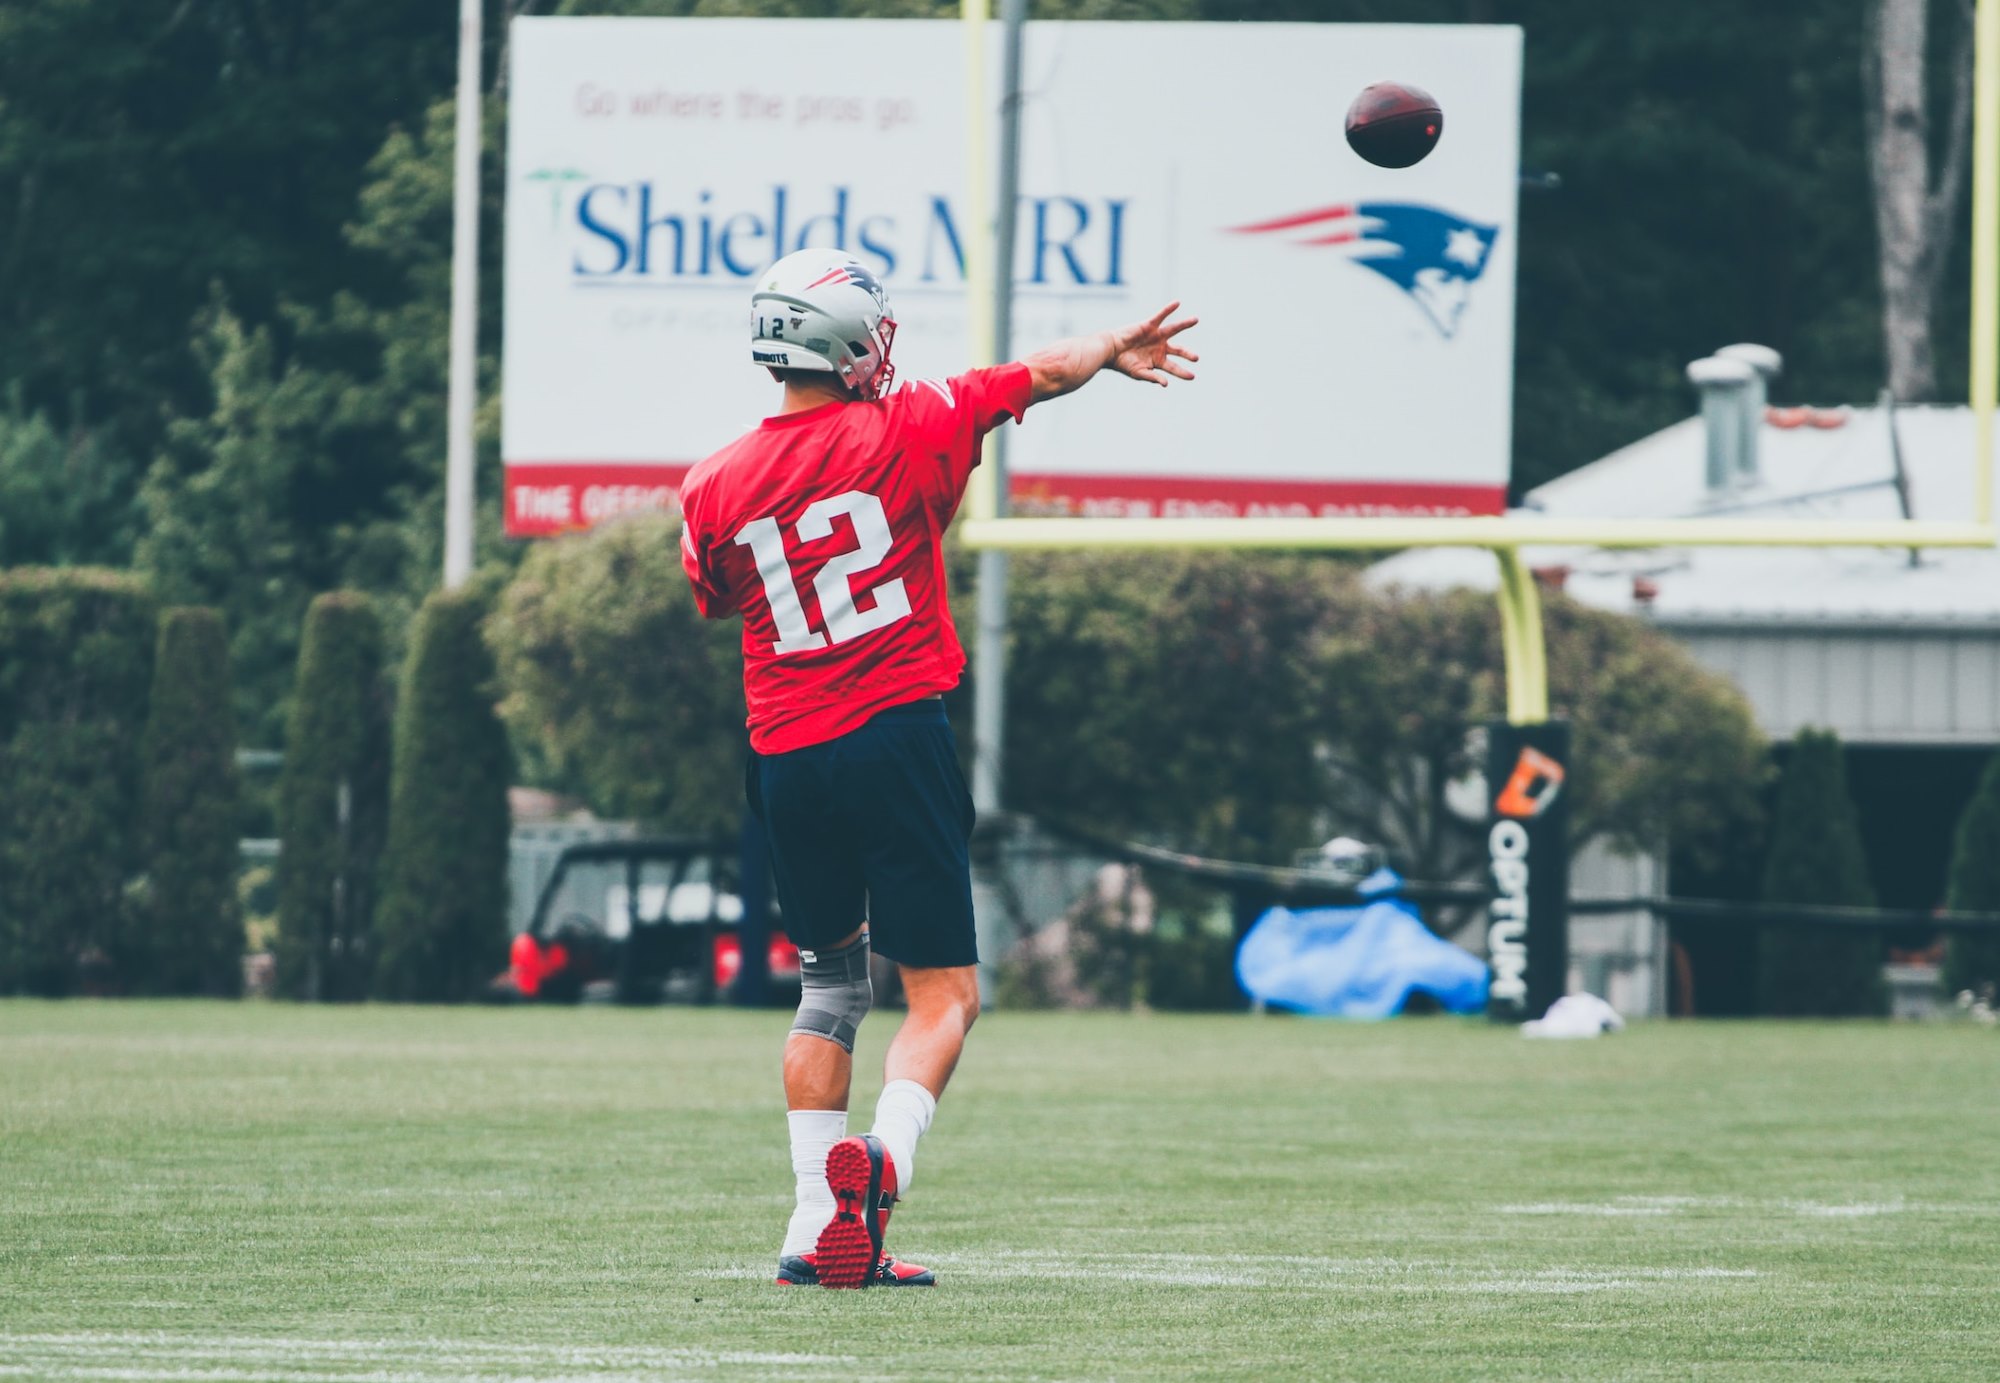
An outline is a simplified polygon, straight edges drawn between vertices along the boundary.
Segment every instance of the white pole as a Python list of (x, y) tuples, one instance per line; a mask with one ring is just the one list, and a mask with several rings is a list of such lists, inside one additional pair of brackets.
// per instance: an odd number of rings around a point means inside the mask
[(474, 416), (476, 404), (478, 257), (481, 116), (482, 0), (460, 0), (454, 189), (454, 220), (448, 390), (448, 421), (443, 580), (447, 588), (460, 586), (469, 578), (473, 563), (474, 460)]

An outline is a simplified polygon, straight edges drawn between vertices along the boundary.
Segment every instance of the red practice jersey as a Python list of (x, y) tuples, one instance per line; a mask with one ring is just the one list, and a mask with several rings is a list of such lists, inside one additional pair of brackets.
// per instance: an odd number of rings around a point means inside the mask
[(965, 662), (947, 603), (941, 540), (977, 461), (980, 438), (1010, 415), (1018, 421), (1032, 399), (1027, 367), (1011, 363), (941, 381), (915, 381), (882, 400), (835, 403), (771, 419), (693, 468), (683, 487), (682, 557), (701, 612), (711, 619), (742, 615), (745, 688), (752, 747), (776, 754), (824, 742), (856, 729), (880, 710), (955, 687)]

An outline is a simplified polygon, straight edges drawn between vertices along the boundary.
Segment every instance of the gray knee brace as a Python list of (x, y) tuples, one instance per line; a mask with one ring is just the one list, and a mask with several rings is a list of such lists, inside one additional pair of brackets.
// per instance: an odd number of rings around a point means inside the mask
[(791, 1032), (825, 1038), (852, 1052), (858, 1026), (872, 1005), (872, 987), (869, 975), (869, 943), (865, 932), (851, 944), (835, 951), (801, 952), (802, 995), (799, 1010)]

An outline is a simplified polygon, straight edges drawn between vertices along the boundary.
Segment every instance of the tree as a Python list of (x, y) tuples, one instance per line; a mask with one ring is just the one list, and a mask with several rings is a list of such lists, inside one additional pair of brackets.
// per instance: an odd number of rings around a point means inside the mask
[(232, 996), (240, 990), (244, 927), (237, 892), (240, 783), (236, 765), (227, 640), (219, 613), (207, 608), (168, 609), (161, 620), (145, 743), (145, 972), (133, 977), (138, 987), (157, 993)]
[[(1996, 756), (1988, 765), (1958, 824), (1948, 882), (1947, 907), (1955, 911), (2000, 911), (2000, 756)], [(2000, 984), (2000, 935), (1992, 933), (1956, 934), (1949, 940), (1944, 979), (1952, 992)]]
[(336, 592), (315, 598), (307, 613), (295, 696), (287, 731), (280, 797), (279, 927), (276, 948), (279, 991), (309, 1000), (354, 1000), (368, 993), (373, 961), (372, 919), (386, 815), (389, 760), (387, 697), (381, 677), (382, 639), (380, 624), (367, 597), (355, 592)]
[(102, 431), (80, 424), (61, 429), (43, 412), (28, 413), (18, 381), (8, 391), (7, 407), (0, 411), (0, 567), (36, 565), (63, 566), (80, 565), (123, 566), (129, 561), (137, 529), (136, 478), (131, 461), (112, 446)]
[[(1834, 733), (1806, 728), (1795, 737), (1779, 783), (1763, 885), (1765, 902), (1870, 907), (1877, 901), (1864, 861), (1858, 816), (1848, 790), (1841, 742)], [(1874, 932), (1768, 926), (1760, 937), (1760, 989), (1764, 1012), (1787, 1016), (1842, 1016), (1878, 1014), (1885, 1011), (1886, 995), (1881, 977), (1881, 937)]]
[(506, 733), (494, 710), (494, 666), (480, 629), (487, 602), (474, 590), (434, 593), (419, 613), (396, 710), (388, 840), (375, 931), (378, 941), (374, 990), (383, 998), (437, 1002), (468, 1000), (504, 961), (507, 932), (506, 909), (511, 759)]
[(186, 324), (218, 284), (254, 327), (275, 323), (279, 301), (317, 306), (370, 272), (343, 241), (367, 159), (394, 124), (415, 118), (452, 80), (453, 24), (449, 7), (308, 0), (193, 0), (165, 7), (138, 0), (72, 0), (0, 8), (0, 261), (0, 380), (22, 380), (33, 407), (60, 408), (79, 398), (91, 426), (110, 425), (122, 454), (146, 458), (158, 443), (160, 418), (197, 400), (202, 380), (187, 349)]
[(1319, 810), (1312, 761), (1310, 650), (1319, 633), (1363, 601), (1348, 564), (1322, 558), (1159, 552), (1024, 555), (1015, 563), (1010, 605), (1005, 795), (1011, 807), (1122, 834), (1168, 838), (1180, 846), (1229, 856), (1289, 861), (1290, 850), (1309, 842)]
[[(418, 130), (392, 132), (369, 163), (356, 218), (343, 232), (359, 270), (346, 288), (318, 306), (286, 305), (275, 324), (256, 326), (228, 300), (213, 298), (197, 319), (194, 352), (207, 382), (205, 402), (172, 418), (143, 492), (148, 527), (137, 558), (171, 599), (216, 604), (229, 616), (239, 682), (239, 719), (252, 743), (275, 745), (282, 739), (303, 611), (312, 593), (338, 587), (367, 591), (375, 599), (391, 657), (403, 649), (409, 624), (440, 568), (453, 133), (451, 101), (433, 104)], [(513, 566), (521, 550), (501, 539), (499, 523), (497, 353), (487, 350), (481, 369), (479, 557), (484, 562)], [(484, 324), (498, 323), (498, 161), (486, 201)]]
[(1483, 859), (1483, 832), (1451, 809), (1450, 786), (1478, 769), (1480, 756), (1468, 732), (1502, 705), (1496, 682), (1500, 656), (1497, 618), (1491, 597), (1461, 590), (1437, 596), (1392, 594), (1359, 600), (1344, 619), (1327, 623), (1315, 653), (1311, 689), (1315, 734), (1324, 745), (1321, 782), (1341, 828), (1385, 845), (1402, 868), (1423, 879), (1457, 878)]
[(339, 399), (318, 380), (281, 363), (272, 332), (250, 328), (224, 304), (213, 304), (198, 326), (199, 351), (212, 381), (214, 407), (205, 417), (176, 419), (168, 427), (166, 448), (146, 477), (141, 496), (147, 523), (137, 549), (137, 563), (167, 599), (219, 608), (232, 632), (231, 658), (238, 675), (238, 717), (253, 743), (280, 743), (304, 614), (314, 592), (339, 583), (344, 568), (342, 531), (319, 527), (312, 518), (313, 475), (324, 475), (332, 463), (322, 444), (330, 420), (339, 415)]
[(505, 693), (501, 714), (558, 780), (581, 789), (597, 809), (689, 831), (731, 830), (740, 821), (745, 740), (738, 625), (700, 619), (679, 562), (679, 520), (656, 514), (628, 516), (585, 535), (542, 544), (532, 551), (504, 592), (489, 627)]
[[(1459, 878), (1483, 859), (1483, 829), (1453, 808), (1454, 785), (1479, 768), (1479, 755), (1465, 734), (1469, 727), (1498, 715), (1504, 703), (1504, 675), (1491, 596), (1454, 590), (1439, 594), (1392, 592), (1356, 607), (1324, 636), (1312, 697), (1326, 793), (1347, 829), (1385, 843), (1403, 867), (1424, 878)], [(1758, 816), (1757, 790), (1765, 775), (1765, 746), (1748, 704), (1728, 681), (1704, 669), (1681, 647), (1640, 622), (1556, 597), (1545, 601), (1552, 711), (1573, 723), (1572, 836), (1577, 849), (1601, 837), (1625, 849), (1654, 849), (1669, 841), (1699, 853), (1716, 847)]]
[(1974, 68), (1972, 0), (1943, 0), (1957, 13), (1956, 42), (1948, 44), (1951, 93), (1944, 114), (1943, 146), (1934, 171), (1928, 34), (1931, 0), (1871, 0), (1864, 56), (1865, 105), (1882, 297), (1882, 331), (1891, 393), (1900, 401), (1924, 401), (1936, 396), (1937, 384), (1932, 332), (1948, 254), (1956, 241), (1968, 165)]
[(0, 573), (0, 993), (69, 994), (82, 987), (117, 988), (132, 978), (134, 948), (125, 891), (138, 863), (141, 744), (153, 663), (157, 608), (151, 594), (129, 576), (99, 569), (27, 569)]
[[(1727, 677), (1704, 668), (1684, 646), (1638, 620), (1558, 597), (1545, 601), (1552, 710), (1574, 723), (1573, 757), (1579, 767), (1572, 788), (1572, 830), (1577, 847), (1601, 839), (1627, 851), (1655, 848), (1668, 841), (1697, 860), (1710, 861), (1761, 818), (1760, 792), (1769, 777), (1768, 742), (1747, 699)], [(1502, 694), (1496, 671), (1495, 696)]]

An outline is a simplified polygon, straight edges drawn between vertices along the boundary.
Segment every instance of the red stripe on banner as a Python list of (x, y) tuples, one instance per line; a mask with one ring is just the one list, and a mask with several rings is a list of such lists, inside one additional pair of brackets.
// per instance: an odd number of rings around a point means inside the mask
[(1015, 473), (1009, 482), (1016, 513), (1085, 516), (1173, 517), (1272, 517), (1429, 516), (1450, 517), (1500, 514), (1505, 510), (1506, 486), (1369, 480), (1311, 480)]
[[(1319, 480), (1015, 473), (1009, 487), (1016, 512), (1025, 515), (1152, 517), (1229, 517), (1468, 516), (1504, 513), (1505, 486), (1393, 481)], [(515, 462), (507, 465), (504, 496), (505, 530), (508, 537), (540, 537), (581, 530), (620, 514), (641, 510), (677, 511), (679, 488), (692, 463)]]
[(1232, 228), (1233, 233), (1254, 234), (1289, 229), (1354, 215), (1355, 207), (1351, 203), (1297, 213), (1266, 221)]
[(693, 462), (610, 463), (606, 462), (515, 462), (505, 466), (504, 531), (508, 537), (541, 537), (586, 529), (607, 518), (638, 510), (678, 511), (679, 488)]

